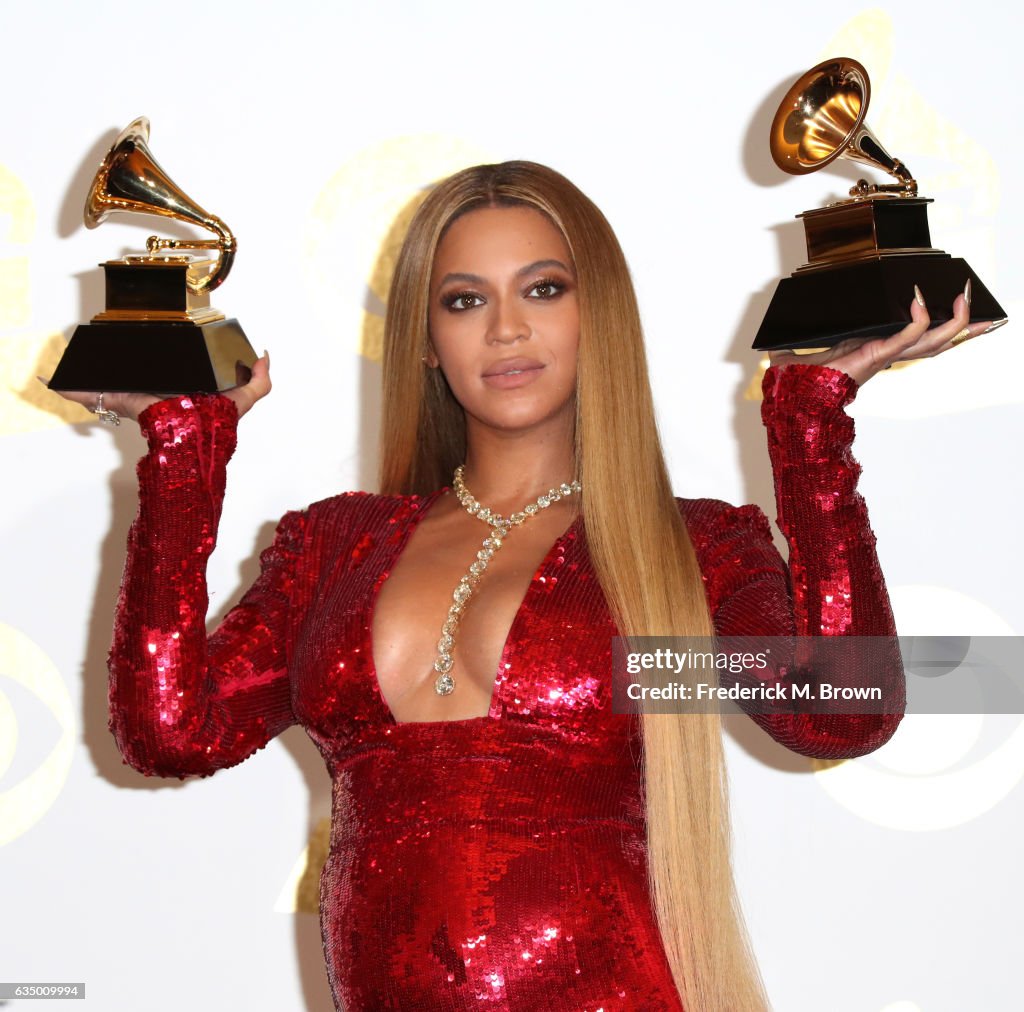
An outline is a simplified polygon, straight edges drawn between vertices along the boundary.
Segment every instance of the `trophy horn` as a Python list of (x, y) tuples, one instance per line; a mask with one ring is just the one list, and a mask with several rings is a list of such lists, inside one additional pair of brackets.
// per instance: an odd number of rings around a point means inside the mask
[(870, 99), (870, 81), (865, 68), (856, 60), (846, 57), (829, 59), (810, 69), (797, 80), (783, 98), (774, 117), (770, 134), (770, 150), (775, 163), (789, 174), (805, 174), (815, 171), (842, 157), (881, 169), (898, 180), (895, 184), (870, 184), (862, 178), (849, 192), (851, 197), (862, 198), (884, 195), (916, 197), (918, 187), (907, 167), (888, 153), (864, 122)]
[(154, 158), (148, 146), (150, 124), (146, 117), (139, 117), (120, 133), (98, 170), (88, 194), (84, 212), (86, 227), (95, 228), (113, 211), (151, 214), (187, 222), (213, 232), (218, 238), (211, 240), (176, 240), (150, 236), (147, 242), (147, 249), (151, 254), (164, 249), (216, 249), (220, 253), (212, 270), (195, 281), (189, 281), (188, 288), (196, 294), (212, 291), (224, 281), (231, 268), (237, 248), (235, 237), (225, 223), (190, 199), (171, 179)]

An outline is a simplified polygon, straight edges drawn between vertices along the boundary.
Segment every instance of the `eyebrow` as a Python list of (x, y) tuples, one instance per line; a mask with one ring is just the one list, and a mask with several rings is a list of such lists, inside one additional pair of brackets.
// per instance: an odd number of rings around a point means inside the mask
[[(515, 276), (520, 277), (527, 275), (539, 269), (555, 267), (559, 268), (574, 277), (574, 272), (562, 262), (556, 259), (541, 259), (526, 265), (516, 271)], [(455, 281), (481, 285), (486, 284), (486, 279), (479, 275), (463, 272), (452, 272), (445, 275), (439, 283), (439, 288), (450, 282)]]

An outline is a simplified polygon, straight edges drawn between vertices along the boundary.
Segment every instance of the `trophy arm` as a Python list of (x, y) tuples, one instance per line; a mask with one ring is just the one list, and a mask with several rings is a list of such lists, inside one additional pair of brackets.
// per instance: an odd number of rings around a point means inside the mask
[(894, 193), (908, 197), (918, 196), (918, 184), (907, 166), (901, 160), (890, 155), (868, 128), (861, 126), (854, 138), (843, 153), (843, 157), (882, 169), (899, 182), (892, 184), (871, 184), (861, 178), (849, 192), (851, 197), (862, 197), (879, 193)]
[(223, 283), (231, 269), (237, 250), (237, 242), (232, 232), (223, 223), (219, 223), (223, 229), (220, 235), (220, 253), (216, 264), (212, 271), (200, 279), (194, 287), (196, 294), (212, 291)]
[(199, 249), (215, 249), (219, 251), (217, 262), (212, 270), (195, 282), (188, 282), (188, 288), (194, 295), (211, 292), (221, 285), (230, 271), (237, 251), (237, 240), (224, 221), (209, 214), (202, 222), (191, 221), (211, 230), (219, 237), (212, 240), (183, 240), (162, 238), (154, 235), (147, 239), (147, 251), (152, 254), (162, 250)]

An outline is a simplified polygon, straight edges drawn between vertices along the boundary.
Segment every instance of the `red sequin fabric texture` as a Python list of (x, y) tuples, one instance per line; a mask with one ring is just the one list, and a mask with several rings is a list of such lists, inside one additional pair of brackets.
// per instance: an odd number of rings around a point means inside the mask
[[(165, 399), (146, 410), (140, 420), (151, 449), (139, 464), (140, 508), (132, 529), (110, 660), (110, 727), (125, 760), (143, 774), (170, 777), (205, 776), (244, 761), (287, 727), (301, 723), (324, 757), (334, 787), (330, 851), (321, 879), (321, 925), (329, 979), (339, 1009), (414, 1012), (479, 1009), (584, 1012), (681, 1010), (649, 899), (635, 716), (611, 713), (610, 660), (614, 625), (589, 562), (583, 521), (578, 519), (552, 546), (533, 578), (507, 637), (487, 716), (446, 722), (396, 722), (379, 690), (371, 654), (371, 617), (376, 595), (416, 525), (444, 490), (420, 498), (347, 493), (285, 515), (262, 561), (262, 574), (216, 632), (206, 637), (206, 561), (215, 544), (228, 460), (235, 446), (236, 408), (226, 397)], [(856, 381), (831, 368), (799, 364), (765, 373), (763, 411), (777, 487), (778, 521), (791, 549), (788, 568), (774, 546), (766, 517), (757, 506), (734, 507), (714, 499), (678, 500), (699, 558), (715, 626), (721, 635), (894, 635), (892, 616), (850, 450), (854, 425), (842, 408), (854, 398)], [(862, 716), (773, 713), (753, 716), (777, 741), (802, 754), (843, 758), (868, 753), (890, 738), (903, 710), (902, 683), (892, 689), (888, 715)]]

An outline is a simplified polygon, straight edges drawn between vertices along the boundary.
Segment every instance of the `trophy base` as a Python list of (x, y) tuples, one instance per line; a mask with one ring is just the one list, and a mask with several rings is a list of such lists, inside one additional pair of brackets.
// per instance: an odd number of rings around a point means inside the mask
[(50, 389), (68, 391), (123, 392), (142, 392), (163, 395), (222, 392), (243, 384), (250, 378), (252, 366), (258, 357), (235, 318), (204, 324), (185, 322), (95, 322), (79, 326), (75, 331), (49, 384)]
[(797, 273), (780, 281), (751, 348), (758, 350), (770, 350), (831, 347), (847, 339), (892, 336), (911, 322), (910, 307), (915, 284), (922, 289), (933, 324), (950, 320), (953, 301), (963, 291), (968, 278), (972, 283), (971, 321), (997, 320), (1008, 315), (963, 258), (923, 253), (884, 255), (874, 260)]

